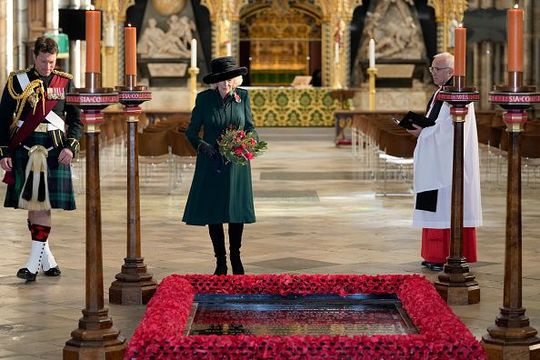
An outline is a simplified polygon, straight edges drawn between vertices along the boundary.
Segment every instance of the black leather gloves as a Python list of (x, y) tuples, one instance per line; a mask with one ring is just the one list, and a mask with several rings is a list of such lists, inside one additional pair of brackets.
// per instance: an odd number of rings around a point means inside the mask
[(221, 156), (218, 152), (216, 148), (204, 141), (201, 141), (198, 147), (198, 152), (208, 157), (212, 161), (210, 161), (216, 173), (219, 174), (223, 172), (224, 165), (223, 160)]
[(203, 154), (210, 158), (213, 158), (217, 153), (216, 149), (212, 146), (204, 141), (201, 141), (198, 147), (198, 151)]

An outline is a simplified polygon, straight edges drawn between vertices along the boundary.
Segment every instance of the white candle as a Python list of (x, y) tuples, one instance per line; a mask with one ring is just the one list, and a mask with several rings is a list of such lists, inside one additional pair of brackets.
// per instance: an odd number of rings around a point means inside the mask
[(369, 68), (375, 68), (375, 42), (373, 38), (369, 40), (369, 52), (368, 50), (369, 56)]
[(191, 44), (191, 66), (192, 68), (196, 68), (197, 66), (197, 41), (196, 39), (192, 39)]
[(335, 44), (335, 48), (334, 50), (335, 54), (334, 63), (337, 64), (339, 63), (340, 58), (339, 54), (340, 50), (339, 42), (336, 41)]
[(106, 28), (104, 38), (104, 42), (106, 47), (114, 47), (115, 45), (115, 25), (113, 21), (109, 21), (106, 26)]
[(232, 54), (232, 48), (231, 43), (232, 42), (228, 41), (226, 43), (226, 54), (227, 56), (231, 56)]

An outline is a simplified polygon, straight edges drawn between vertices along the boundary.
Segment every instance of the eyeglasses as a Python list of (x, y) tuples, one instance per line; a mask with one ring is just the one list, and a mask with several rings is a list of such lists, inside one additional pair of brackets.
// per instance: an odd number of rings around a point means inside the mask
[(429, 71), (432, 73), (438, 72), (445, 69), (450, 69), (450, 67), (429, 67)]

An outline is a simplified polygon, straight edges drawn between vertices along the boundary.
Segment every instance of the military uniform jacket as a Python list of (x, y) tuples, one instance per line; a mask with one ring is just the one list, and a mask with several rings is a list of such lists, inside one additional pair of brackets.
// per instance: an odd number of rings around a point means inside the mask
[[(196, 165), (192, 184), (184, 212), (183, 221), (192, 225), (200, 225), (226, 223), (251, 223), (255, 222), (250, 164), (244, 165), (224, 164), (219, 157), (212, 159), (204, 154), (199, 152), (197, 156)], [(230, 126), (247, 132), (254, 131), (254, 127), (249, 97), (247, 90), (236, 88), (237, 96), (228, 96), (223, 100), (218, 90), (207, 90), (198, 94), (190, 123), (186, 131), (186, 136), (196, 150), (203, 140), (217, 149), (217, 141), (223, 132)], [(204, 134), (202, 140), (199, 136), (200, 129), (204, 127)]]
[[(47, 131), (55, 148), (69, 148), (75, 156), (79, 148), (79, 140), (81, 133), (80, 111), (76, 107), (65, 104), (65, 97), (73, 87), (72, 76), (69, 74), (54, 70), (48, 77), (41, 76), (33, 67), (28, 69), (17, 72), (10, 75), (8, 82), (3, 92), (0, 104), (0, 158), (12, 156), (8, 148), (9, 143), (17, 129), (17, 123), (21, 124), (28, 115), (32, 113), (33, 109), (30, 100), (26, 102), (22, 110), (17, 108), (18, 100), (14, 98), (12, 92), (18, 96), (23, 95), (24, 91), (16, 75), (25, 72), (29, 81), (39, 80), (43, 83), (44, 94), (37, 92), (39, 100), (44, 95), (47, 101), (57, 101), (52, 111), (65, 122), (65, 132), (59, 129)], [(49, 87), (53, 78), (58, 76), (68, 78), (65, 87)], [(21, 143), (28, 146), (34, 145), (26, 143), (30, 140), (26, 140)], [(41, 100), (36, 106), (42, 106)], [(41, 121), (46, 124), (46, 118)], [(10, 85), (12, 91), (9, 90)]]

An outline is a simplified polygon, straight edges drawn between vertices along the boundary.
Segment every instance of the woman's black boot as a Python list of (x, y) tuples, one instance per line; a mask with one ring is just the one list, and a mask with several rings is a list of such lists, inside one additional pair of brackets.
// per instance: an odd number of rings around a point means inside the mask
[(226, 253), (225, 246), (225, 240), (224, 233), (223, 224), (209, 224), (209, 231), (210, 237), (212, 241), (214, 252), (216, 259), (216, 268), (213, 275), (226, 275), (227, 273)]
[(240, 249), (242, 240), (242, 236), (244, 224), (242, 223), (230, 223), (228, 228), (230, 251), (230, 257), (233, 273), (233, 274), (238, 275), (242, 275), (245, 273), (243, 265), (240, 256)]

